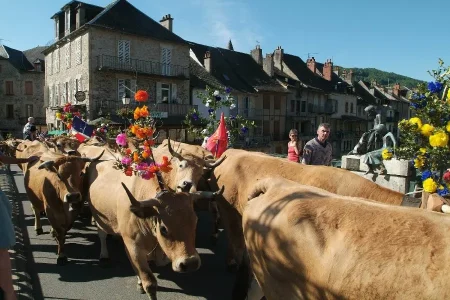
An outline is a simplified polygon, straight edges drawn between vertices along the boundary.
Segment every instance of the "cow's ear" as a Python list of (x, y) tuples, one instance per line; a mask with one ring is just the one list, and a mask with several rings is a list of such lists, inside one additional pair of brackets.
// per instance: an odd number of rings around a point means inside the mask
[(134, 205), (130, 205), (130, 211), (138, 217), (142, 219), (149, 218), (158, 215), (158, 213), (154, 207), (152, 206), (148, 206), (140, 205), (138, 206)]

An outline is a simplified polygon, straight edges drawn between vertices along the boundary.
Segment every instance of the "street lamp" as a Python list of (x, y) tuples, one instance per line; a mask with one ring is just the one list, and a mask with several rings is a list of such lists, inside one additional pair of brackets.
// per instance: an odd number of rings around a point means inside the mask
[(127, 97), (126, 93), (124, 93), (122, 98), (122, 102), (125, 108), (125, 111), (123, 115), (122, 116), (124, 120), (124, 129), (125, 129), (127, 125), (127, 121), (128, 107), (130, 103), (130, 97)]
[(122, 103), (126, 106), (128, 106), (130, 103), (130, 99), (131, 101), (130, 97), (127, 97), (125, 93), (122, 98)]

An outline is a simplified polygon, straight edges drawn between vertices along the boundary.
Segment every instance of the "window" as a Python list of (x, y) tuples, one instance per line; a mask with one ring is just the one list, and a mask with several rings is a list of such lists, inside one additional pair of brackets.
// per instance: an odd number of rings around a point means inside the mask
[(7, 112), (6, 117), (8, 119), (14, 119), (14, 105), (10, 104), (7, 104), (6, 107), (6, 114)]
[(126, 79), (119, 79), (118, 82), (118, 102), (122, 104), (122, 99), (124, 95), (128, 98), (132, 98), (134, 97), (134, 93), (136, 89), (136, 80)]
[(63, 103), (66, 103), (70, 101), (69, 96), (69, 83), (67, 82), (64, 83), (64, 88)]
[(54, 58), (54, 72), (52, 73), (58, 73), (59, 71), (59, 49), (56, 49), (53, 56)]
[(354, 107), (353, 103), (351, 103), (350, 108), (350, 113), (353, 113), (354, 111)]
[(270, 121), (263, 121), (263, 135), (267, 136), (270, 135)]
[(33, 105), (31, 104), (27, 104), (26, 107), (26, 115), (27, 119), (28, 117), (32, 117), (33, 115)]
[(82, 39), (81, 37), (76, 40), (75, 45), (76, 64), (78, 65), (82, 63)]
[(6, 81), (6, 95), (14, 95), (13, 86), (13, 81)]
[(162, 49), (161, 47), (161, 67), (162, 75), (171, 75), (171, 59), (172, 49), (163, 47)]
[(42, 71), (42, 67), (40, 62), (36, 62), (34, 65), (35, 69), (35, 71), (40, 72)]
[(296, 101), (295, 100), (291, 100), (291, 112), (294, 112), (295, 110), (295, 105)]
[(348, 113), (348, 102), (346, 102), (345, 105), (345, 113)]
[(306, 112), (306, 101), (301, 101), (301, 112)]
[(168, 102), (170, 98), (170, 85), (168, 84), (161, 84), (161, 88), (162, 102)]
[(273, 139), (276, 141), (280, 140), (280, 122), (279, 120), (275, 120), (274, 122), (273, 120), (273, 127), (274, 125), (273, 134)]
[(270, 109), (270, 95), (264, 94), (263, 97), (263, 109)]
[(177, 85), (175, 84), (171, 84), (158, 82), (157, 85), (157, 89), (156, 102), (159, 103), (174, 103), (172, 104), (178, 103), (177, 92)]
[(71, 57), (70, 53), (71, 49), (70, 51), (71, 45), (70, 47), (71, 43), (69, 41), (68, 43), (65, 47), (65, 55), (66, 63), (66, 67), (68, 70), (71, 66), (71, 60), (70, 62)]
[(280, 110), (281, 108), (281, 96), (277, 95), (275, 96), (274, 97), (274, 110)]
[(55, 20), (55, 38), (58, 39), (59, 39), (59, 17), (56, 17)]
[(70, 32), (70, 8), (65, 11), (65, 35), (68, 35)]
[(25, 95), (33, 95), (33, 86), (32, 81), (25, 81)]
[(119, 63), (126, 63), (126, 64), (130, 63), (130, 41), (126, 40), (119, 40), (118, 43), (118, 57)]

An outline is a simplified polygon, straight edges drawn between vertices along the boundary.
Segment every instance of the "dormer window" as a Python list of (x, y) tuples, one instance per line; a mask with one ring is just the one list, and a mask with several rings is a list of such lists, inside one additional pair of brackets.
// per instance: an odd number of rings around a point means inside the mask
[(55, 17), (55, 37), (57, 41), (59, 38), (59, 17)]
[(65, 29), (65, 35), (68, 35), (70, 32), (70, 7), (68, 7), (65, 11), (65, 26), (64, 31)]

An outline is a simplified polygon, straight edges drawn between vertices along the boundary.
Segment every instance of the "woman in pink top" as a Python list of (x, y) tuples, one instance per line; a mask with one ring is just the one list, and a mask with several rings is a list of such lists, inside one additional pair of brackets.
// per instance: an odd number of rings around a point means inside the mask
[(300, 158), (302, 154), (302, 148), (298, 139), (298, 131), (295, 129), (291, 129), (289, 133), (290, 141), (289, 143), (288, 141), (288, 160), (296, 162), (301, 162)]

